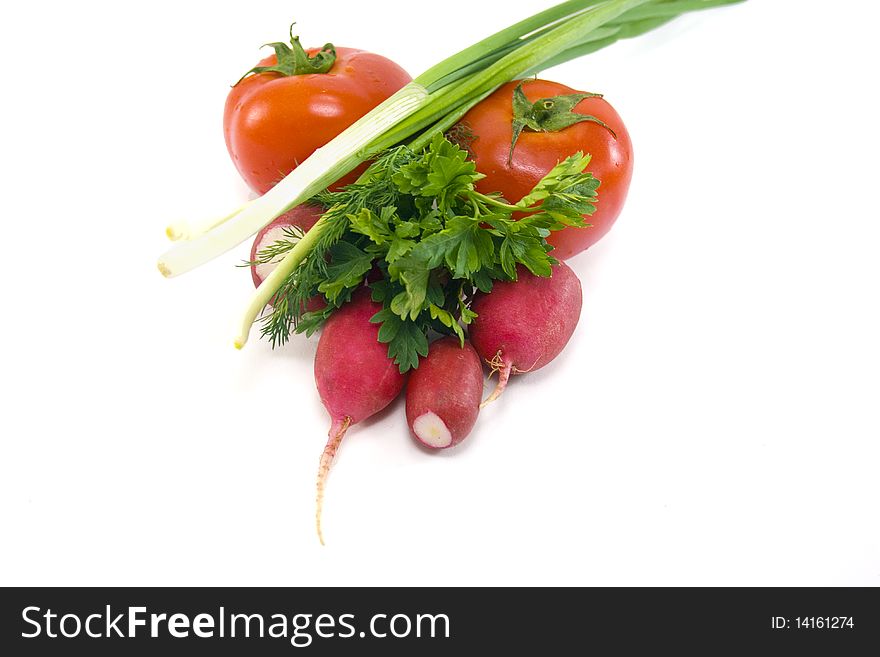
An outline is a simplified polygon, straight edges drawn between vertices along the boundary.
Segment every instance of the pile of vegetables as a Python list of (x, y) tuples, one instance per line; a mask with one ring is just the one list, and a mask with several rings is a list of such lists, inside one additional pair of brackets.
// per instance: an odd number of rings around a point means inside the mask
[[(256, 235), (248, 263), (257, 290), (245, 313), (234, 345), (243, 347), (253, 325), (276, 347), (295, 334), (321, 332), (315, 359), (315, 381), (332, 424), (318, 470), (316, 523), (322, 541), (320, 510), (327, 474), (347, 429), (389, 405), (406, 387), (406, 415), (412, 436), (427, 449), (444, 449), (458, 444), (473, 430), (480, 407), (500, 396), (511, 375), (537, 370), (560, 354), (575, 330), (583, 301), (580, 281), (565, 260), (587, 249), (611, 228), (625, 201), (632, 174), (632, 144), (620, 116), (602, 96), (531, 77), (542, 70), (654, 28), (685, 12), (732, 3), (740, 0), (571, 0), (526, 19), (447, 59), (412, 81), (402, 68), (379, 55), (329, 44), (306, 50), (291, 32), (290, 43), (269, 43), (275, 53), (247, 72), (228, 93), (223, 128), (230, 156), (247, 184), (261, 195), (225, 217), (200, 225), (182, 223), (167, 227), (167, 235), (178, 243), (160, 258), (159, 269), (166, 277), (184, 273)], [(499, 375), (496, 389), (483, 401), (484, 367)]]

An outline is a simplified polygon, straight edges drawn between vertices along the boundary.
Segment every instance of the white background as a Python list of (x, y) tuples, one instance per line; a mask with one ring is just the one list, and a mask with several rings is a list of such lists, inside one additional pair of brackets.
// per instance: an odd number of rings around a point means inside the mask
[(240, 353), (232, 348), (233, 329), (252, 288), (249, 273), (233, 266), (247, 255), (246, 245), (190, 275), (165, 281), (154, 268), (170, 219), (218, 214), (249, 196), (225, 153), (221, 123), (227, 88), (264, 53), (259, 44), (284, 38), (293, 18), (305, 43), (355, 46), (385, 54), (415, 75), (440, 59), (546, 4), (447, 0), (439, 5), (408, 2), (160, 2), (137, 8), (127, 3), (6, 3), (0, 25), (3, 234), (2, 408), (0, 584), (373, 585), (880, 585), (880, 408), (878, 160), (880, 111), (872, 72), (879, 58), (874, 2), (758, 1), (697, 15), (544, 74), (576, 88), (604, 93), (627, 122), (637, 155), (630, 200), (612, 234), (572, 263), (586, 290), (582, 320), (563, 356), (542, 371), (516, 379), (460, 448), (433, 456), (416, 449), (407, 433), (401, 403), (349, 432), (330, 478), (324, 516), (327, 547), (317, 544), (313, 519), (314, 478), (328, 423), (311, 378), (316, 340), (299, 339), (275, 352), (256, 340)]

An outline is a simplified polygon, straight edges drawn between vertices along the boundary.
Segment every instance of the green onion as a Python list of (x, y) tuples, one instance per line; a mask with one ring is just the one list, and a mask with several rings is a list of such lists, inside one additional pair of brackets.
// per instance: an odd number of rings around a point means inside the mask
[[(168, 236), (180, 241), (160, 258), (158, 266), (164, 276), (174, 276), (192, 269), (239, 245), (282, 213), (303, 202), (379, 152), (415, 137), (414, 146), (423, 145), (435, 133), (452, 127), (467, 110), (508, 81), (527, 76), (602, 48), (620, 39), (637, 36), (689, 11), (736, 3), (743, 0), (570, 0), (537, 14), (491, 36), (432, 67), (313, 154), (265, 194), (223, 218), (199, 225), (178, 224), (167, 228)], [(245, 343), (252, 325), (284, 279), (303, 262), (326, 224), (322, 217), (258, 288), (246, 311), (235, 344), (240, 349)]]

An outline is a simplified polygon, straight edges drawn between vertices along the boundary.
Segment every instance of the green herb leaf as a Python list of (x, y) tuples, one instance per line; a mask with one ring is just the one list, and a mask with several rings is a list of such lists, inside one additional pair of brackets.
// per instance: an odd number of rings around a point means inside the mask
[(466, 325), (471, 324), (473, 320), (477, 318), (478, 314), (473, 311), (460, 299), (459, 302), (459, 309), (461, 321)]
[(422, 326), (412, 321), (404, 321), (388, 307), (377, 313), (369, 320), (373, 323), (381, 323), (379, 334), (379, 342), (388, 343), (388, 356), (393, 359), (402, 373), (418, 367), (419, 356), (427, 356), (428, 350), (428, 341)]
[[(378, 245), (383, 245), (393, 237), (388, 226), (389, 222), (383, 217), (378, 215), (368, 208), (362, 208), (359, 212), (347, 215), (350, 222), (352, 231), (366, 236), (373, 242)], [(392, 213), (394, 208), (388, 208)]]
[(319, 291), (323, 293), (331, 303), (335, 302), (344, 289), (358, 286), (367, 272), (372, 268), (372, 257), (351, 243), (341, 240), (330, 248), (331, 263), (326, 269), (326, 278), (318, 287)]
[(419, 223), (408, 221), (399, 221), (395, 228), (395, 235), (401, 238), (413, 238), (418, 236), (422, 232)]
[(479, 270), (483, 264), (493, 262), (495, 247), (491, 235), (481, 227), (479, 219), (463, 216), (455, 216), (448, 220), (445, 229), (422, 240), (413, 251), (413, 257), (425, 260), (428, 268), (435, 268), (445, 263), (455, 278), (467, 278)]
[(401, 258), (405, 256), (413, 249), (416, 244), (416, 242), (412, 240), (404, 239), (395, 236), (389, 246), (386, 256), (386, 260), (389, 264), (393, 264)]
[(389, 272), (393, 278), (403, 284), (404, 290), (396, 295), (392, 300), (390, 306), (393, 312), (404, 319), (408, 317), (412, 320), (416, 319), (423, 310), (427, 293), (429, 270), (423, 261), (412, 257), (408, 257), (397, 261), (389, 267)]
[(320, 310), (306, 312), (299, 318), (296, 329), (297, 333), (305, 333), (306, 337), (310, 337), (322, 326), (324, 322), (337, 308), (328, 305), (324, 308)]
[(294, 247), (304, 234), (301, 228), (297, 226), (284, 226), (282, 229), (282, 238), (269, 245), (266, 246), (257, 253), (255, 260), (246, 262), (244, 266), (246, 266), (276, 262)]
[(402, 193), (435, 198), (442, 212), (448, 208), (452, 199), (463, 192), (473, 190), (473, 183), (485, 176), (476, 172), (476, 164), (468, 159), (467, 151), (450, 142), (442, 134), (437, 133), (422, 158), (403, 167), (392, 179)]
[(484, 269), (474, 273), (471, 279), (475, 287), (481, 292), (487, 294), (491, 292), (493, 285), (493, 279), (491, 273), (486, 269)]
[(430, 315), (432, 319), (440, 321), (446, 327), (454, 331), (459, 338), (462, 345), (464, 344), (465, 336), (462, 328), (455, 317), (449, 312), (433, 304), (429, 304), (429, 309)]
[(572, 187), (587, 181), (581, 180), (582, 176), (592, 178), (590, 174), (584, 173), (591, 159), (591, 155), (578, 152), (558, 163), (540, 180), (530, 193), (523, 197), (516, 205), (524, 209), (548, 198), (553, 194), (566, 191)]

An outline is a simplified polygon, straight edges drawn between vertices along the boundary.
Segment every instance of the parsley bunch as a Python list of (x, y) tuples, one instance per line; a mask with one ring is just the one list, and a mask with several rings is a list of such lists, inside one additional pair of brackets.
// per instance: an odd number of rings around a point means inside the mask
[[(307, 258), (284, 279), (263, 319), (262, 333), (276, 345), (285, 342), (293, 330), (311, 334), (368, 279), (373, 298), (385, 307), (370, 320), (380, 324), (379, 341), (388, 344), (388, 353), (403, 372), (418, 366), (418, 357), (427, 355), (429, 331), (456, 335), (464, 341), (464, 329), (476, 316), (469, 308), (474, 291), (491, 292), (493, 280), (516, 280), (518, 264), (539, 276), (550, 276), (554, 259), (546, 239), (550, 232), (569, 226), (587, 226), (582, 216), (594, 213), (599, 181), (585, 170), (591, 157), (578, 152), (559, 163), (519, 202), (512, 205), (498, 195), (481, 194), (473, 184), (482, 177), (464, 150), (438, 133), (421, 152), (402, 145), (380, 155), (358, 182), (337, 192), (323, 192), (314, 199), (324, 206), (327, 224)], [(293, 248), (296, 242), (286, 236), (258, 255), (258, 260), (272, 259)], [(328, 305), (323, 310), (302, 313), (305, 301), (317, 293), (323, 295)]]

